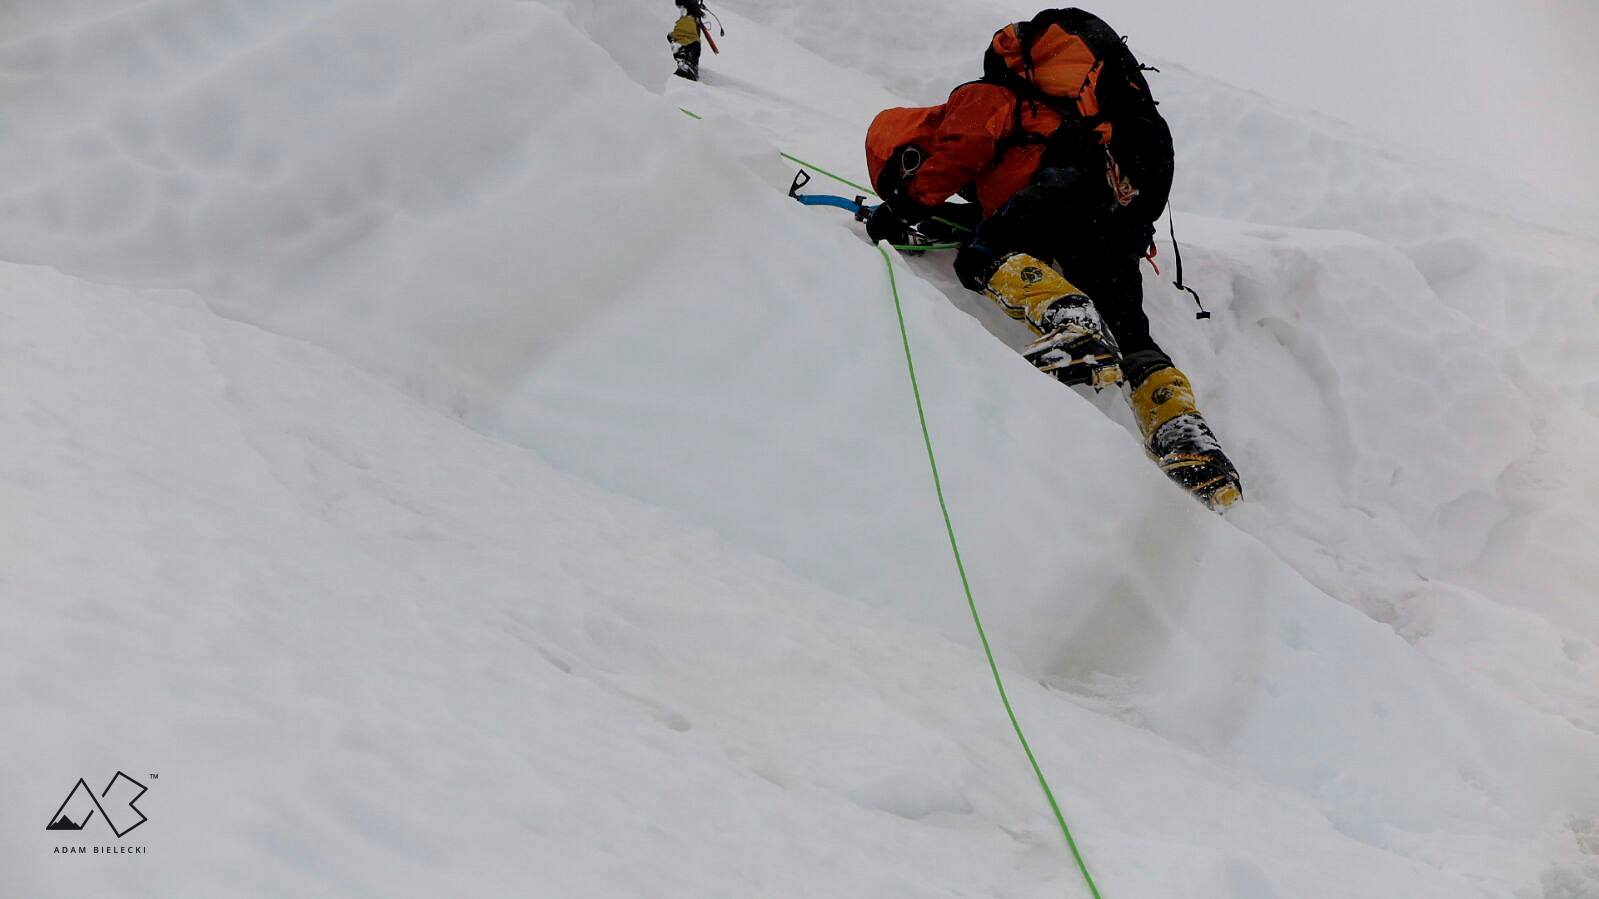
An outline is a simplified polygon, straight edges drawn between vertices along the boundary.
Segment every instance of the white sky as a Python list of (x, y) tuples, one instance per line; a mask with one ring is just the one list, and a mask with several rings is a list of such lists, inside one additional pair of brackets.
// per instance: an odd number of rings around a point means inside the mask
[(1115, 0), (1085, 6), (1131, 37), (1135, 48), (1261, 93), (1312, 108), (1454, 161), (1518, 175), (1550, 192), (1591, 207), (1599, 207), (1599, 180), (1594, 170), (1599, 144), (1599, 0), (1190, 0), (1184, 3)]

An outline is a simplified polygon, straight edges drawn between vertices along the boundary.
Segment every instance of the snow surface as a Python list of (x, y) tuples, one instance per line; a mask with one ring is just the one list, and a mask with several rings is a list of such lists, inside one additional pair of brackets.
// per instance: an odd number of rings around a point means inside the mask
[[(793, 205), (782, 149), (859, 180), (863, 124), (885, 105), (932, 102), (973, 73), (983, 34), (1031, 10), (1001, 2), (725, 2), (726, 38), (700, 86), (668, 77), (665, 4), (411, 0), (77, 0), (0, 7), (0, 504), (0, 692), (11, 724), (0, 737), (0, 895), (1060, 896), (1085, 894), (988, 681), (938, 519), (881, 260), (845, 215)], [(1599, 562), (1586, 546), (1599, 526), (1599, 212), (1538, 202), (1524, 188), (1407, 157), (1323, 114), (1299, 111), (1151, 55), (1180, 152), (1175, 206), (1186, 271), (1216, 316), (1195, 324), (1186, 296), (1150, 273), (1146, 307), (1246, 477), (1247, 503), (1220, 519), (1181, 495), (1142, 458), (1120, 398), (1062, 390), (1014, 355), (1015, 326), (954, 283), (945, 257), (899, 261), (906, 314), (961, 549), (1024, 723), (1106, 896), (1599, 898)], [(57, 857), (43, 823), (77, 778), (105, 779), (151, 773), (139, 856)]]

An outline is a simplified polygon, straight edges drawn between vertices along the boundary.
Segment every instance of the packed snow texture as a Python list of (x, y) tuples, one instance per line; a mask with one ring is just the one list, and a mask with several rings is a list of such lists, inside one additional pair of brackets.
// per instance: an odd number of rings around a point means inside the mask
[[(784, 150), (860, 181), (863, 126), (882, 107), (933, 102), (975, 70), (985, 35), (1031, 9), (1004, 2), (724, 2), (728, 32), (699, 86), (669, 78), (667, 3), (492, 0), (34, 0), (0, 8), (0, 505), (0, 693), (10, 714), (0, 788), (0, 895), (1086, 896), (988, 679), (938, 516), (882, 261), (847, 216), (790, 202)], [(963, 556), (1022, 719), (1105, 895), (1256, 899), (1368, 896), (1596, 899), (1599, 883), (1599, 564), (1585, 537), (1599, 531), (1599, 215), (1398, 153), (1324, 115), (1296, 110), (1146, 53), (1178, 143), (1177, 223), (1186, 272), (1215, 316), (1196, 324), (1186, 295), (1150, 272), (1145, 307), (1245, 476), (1246, 502), (1223, 519), (1203, 511), (1144, 460), (1121, 398), (1062, 389), (1017, 357), (1015, 325), (959, 287), (941, 255), (895, 261), (932, 433)], [(78, 777), (101, 782), (120, 769), (147, 781), (140, 856), (59, 857), (43, 824)]]

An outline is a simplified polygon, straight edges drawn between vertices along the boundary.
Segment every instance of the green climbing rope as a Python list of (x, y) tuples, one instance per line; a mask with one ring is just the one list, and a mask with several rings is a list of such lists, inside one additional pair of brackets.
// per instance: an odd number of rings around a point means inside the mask
[(813, 169), (820, 174), (861, 191), (866, 194), (875, 197), (880, 196), (870, 188), (856, 183), (834, 173), (785, 152), (780, 151), (781, 157), (798, 165)]
[[(1018, 740), (1044, 794), (1079, 870), (1093, 898), (1102, 899), (1058, 802), (1026, 737), (1010, 700), (979, 613), (961, 556), (941, 482), (920, 391), (892, 259), (883, 247), (879, 246), (887, 271), (906, 362), (925, 447), (944, 523), (967, 603), (1001, 701)], [(780, 150), (781, 157), (872, 196), (878, 196), (874, 191), (807, 161)], [(915, 251), (959, 249), (960, 243), (893, 246), (896, 250)], [(680, 106), (682, 112), (698, 120), (702, 117)], [(971, 230), (954, 223), (937, 219), (961, 230)]]
[(969, 609), (1000, 698), (1018, 740), (1045, 796), (1080, 872), (1094, 899), (1102, 899), (1058, 802), (1029, 744), (1010, 700), (977, 607), (961, 556), (943, 489), (921, 396), (892, 259), (884, 248), (878, 246), (886, 267), (917, 412), (936, 492), (947, 534)]

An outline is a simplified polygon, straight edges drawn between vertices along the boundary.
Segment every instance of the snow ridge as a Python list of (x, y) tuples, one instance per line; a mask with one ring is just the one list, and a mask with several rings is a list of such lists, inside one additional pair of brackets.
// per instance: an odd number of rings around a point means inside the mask
[[(1082, 888), (990, 687), (938, 521), (881, 261), (844, 215), (793, 205), (780, 148), (858, 176), (861, 128), (880, 107), (929, 100), (968, 75), (977, 36), (1018, 13), (1010, 3), (726, 3), (729, 37), (699, 86), (672, 80), (653, 2), (89, 0), (8, 8), (0, 61), (9, 117), (0, 133), (0, 501), (8, 511), (0, 577), (0, 692), (17, 721), (2, 743), (25, 776), (1, 783), (0, 894), (59, 895), (1062, 896)], [(1405, 159), (1332, 123), (1163, 63), (1158, 89), (1179, 135), (1178, 225), (1188, 271), (1216, 317), (1196, 327), (1185, 296), (1151, 274), (1145, 284), (1155, 331), (1197, 383), (1203, 408), (1245, 471), (1248, 502), (1224, 520), (1199, 509), (1143, 460), (1120, 399), (1062, 390), (1016, 358), (1014, 325), (957, 285), (938, 256), (899, 262), (906, 322), (963, 554), (1020, 715), (1106, 896), (1598, 897), (1599, 567), (1577, 536), (1599, 528), (1599, 485), (1588, 470), (1599, 435), (1599, 246), (1585, 220)], [(143, 801), (147, 857), (57, 859), (42, 823), (77, 777), (118, 769), (160, 771)]]

